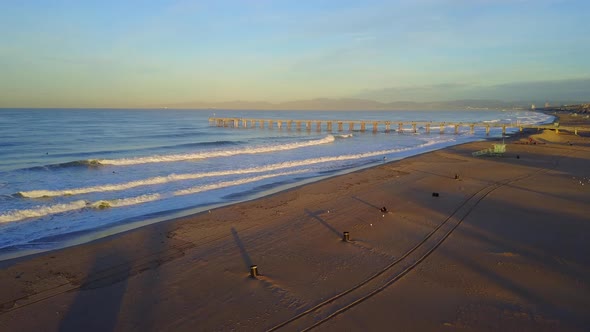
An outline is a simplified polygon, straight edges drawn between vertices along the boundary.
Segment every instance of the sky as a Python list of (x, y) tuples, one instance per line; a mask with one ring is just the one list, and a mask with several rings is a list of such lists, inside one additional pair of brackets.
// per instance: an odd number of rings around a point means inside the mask
[(151, 107), (202, 101), (221, 102), (237, 100), (279, 102), (320, 98), (361, 98), (382, 101), (432, 101), (461, 99), (540, 100), (590, 100), (590, 0), (358, 0), (310, 1), (234, 0), (184, 1), (114, 0), (89, 1), (79, 0), (0, 0), (0, 107)]

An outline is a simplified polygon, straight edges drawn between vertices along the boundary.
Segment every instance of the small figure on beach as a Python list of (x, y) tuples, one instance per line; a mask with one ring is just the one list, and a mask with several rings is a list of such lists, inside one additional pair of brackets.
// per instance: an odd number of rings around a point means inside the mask
[(385, 207), (383, 207), (379, 210), (384, 213), (387, 212), (387, 208)]

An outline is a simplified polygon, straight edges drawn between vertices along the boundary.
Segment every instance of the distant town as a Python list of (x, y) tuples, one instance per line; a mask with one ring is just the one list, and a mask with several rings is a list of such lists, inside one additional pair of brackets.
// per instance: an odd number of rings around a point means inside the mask
[(547, 104), (544, 106), (542, 110), (547, 111), (554, 111), (567, 112), (578, 113), (589, 114), (590, 112), (590, 103), (586, 103), (582, 104), (569, 105), (555, 106), (551, 106)]

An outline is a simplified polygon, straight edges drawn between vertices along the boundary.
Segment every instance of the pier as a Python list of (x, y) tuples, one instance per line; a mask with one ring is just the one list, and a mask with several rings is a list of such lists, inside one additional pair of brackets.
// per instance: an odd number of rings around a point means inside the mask
[(518, 128), (519, 132), (525, 129), (550, 130), (554, 130), (557, 134), (561, 130), (571, 131), (577, 135), (580, 130), (588, 131), (585, 129), (570, 127), (561, 127), (555, 124), (531, 125), (525, 125), (518, 123), (461, 122), (457, 123), (447, 122), (425, 121), (413, 121), (355, 120), (296, 120), (274, 119), (244, 118), (221, 118), (213, 117), (209, 119), (210, 124), (220, 127), (243, 128), (262, 128), (284, 130), (305, 130), (309, 132), (313, 131), (320, 132), (324, 131), (329, 132), (341, 132), (346, 131), (351, 132), (357, 130), (361, 132), (371, 131), (375, 133), (382, 131), (387, 132), (395, 131), (399, 133), (415, 133), (422, 132), (428, 134), (432, 133), (433, 129), (440, 134), (451, 133), (457, 134), (468, 131), (470, 134), (474, 134), (476, 128), (480, 128), (485, 129), (486, 135), (490, 135), (490, 128), (501, 128), (503, 136), (508, 128)]
[(351, 132), (357, 130), (361, 132), (365, 132), (369, 130), (375, 133), (380, 131), (389, 132), (394, 128), (397, 133), (414, 133), (423, 132), (429, 134), (434, 130), (438, 129), (438, 133), (443, 134), (447, 131), (457, 134), (461, 131), (468, 131), (472, 135), (476, 128), (485, 128), (486, 135), (489, 135), (491, 128), (502, 128), (502, 133), (505, 134), (507, 128), (512, 128), (517, 127), (522, 131), (525, 127), (518, 124), (492, 123), (461, 123), (413, 121), (407, 122), (396, 121), (354, 120), (294, 120), (272, 119), (238, 118), (209, 118), (210, 124), (220, 127), (243, 128), (263, 128), (283, 130), (301, 130), (321, 132), (323, 131), (332, 132), (335, 130), (339, 132), (347, 131)]

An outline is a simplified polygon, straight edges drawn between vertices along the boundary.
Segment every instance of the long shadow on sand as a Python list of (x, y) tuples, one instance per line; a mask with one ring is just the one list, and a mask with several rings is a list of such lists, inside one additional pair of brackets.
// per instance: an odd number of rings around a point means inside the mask
[[(172, 235), (170, 226), (164, 224), (143, 229), (132, 233), (136, 236), (128, 241), (105, 241), (101, 249), (96, 252), (94, 261), (76, 293), (76, 298), (68, 307), (68, 311), (60, 323), (59, 331), (110, 331), (132, 326), (139, 330), (149, 330), (159, 318), (155, 304), (161, 301), (160, 290), (166, 286), (166, 279), (160, 278), (162, 271), (158, 269), (161, 265), (183, 256), (185, 250), (194, 246), (192, 243), (176, 239)], [(133, 281), (133, 288), (129, 288), (129, 279), (135, 276), (139, 276)], [(132, 247), (139, 242), (142, 246)], [(121, 317), (125, 317), (125, 321), (120, 321)]]
[(323, 210), (314, 212), (307, 209), (304, 210), (307, 214), (307, 215), (318, 221), (329, 230), (335, 234), (336, 235), (341, 237), (342, 233), (335, 229), (332, 225), (328, 224), (325, 220), (320, 217), (319, 215), (324, 212)]
[(246, 249), (237, 232), (234, 227), (233, 228), (232, 226), (231, 231), (234, 241), (238, 247), (243, 260), (247, 270), (253, 265), (252, 261)]
[[(60, 323), (59, 331), (114, 331), (117, 323), (122, 301), (127, 288), (127, 280), (131, 267), (130, 262), (122, 264), (114, 274), (104, 275), (104, 262), (101, 262), (101, 257), (111, 257), (116, 254), (119, 259), (124, 262), (128, 260), (123, 253), (115, 253), (113, 248), (107, 252), (102, 256), (97, 256), (92, 267), (82, 283), (75, 299), (70, 305), (67, 313)], [(108, 289), (99, 289), (109, 286)]]
[[(551, 292), (545, 293), (538, 293), (532, 288), (527, 285), (527, 281), (515, 276), (502, 275), (475, 259), (469, 258), (467, 254), (463, 255), (456, 252), (450, 253), (445, 254), (454, 261), (480, 276), (490, 284), (494, 284), (503, 289), (508, 291), (531, 305), (523, 307), (517, 304), (516, 308), (520, 311), (528, 312), (537, 317), (545, 319), (553, 319), (557, 318), (561, 323), (562, 327), (570, 327), (583, 328), (587, 327), (590, 322), (585, 309), (569, 305), (565, 305), (552, 296)], [(497, 301), (496, 305), (502, 310), (506, 310), (515, 305), (509, 301)]]
[(355, 196), (351, 196), (351, 198), (356, 200), (364, 204), (376, 209), (381, 209), (381, 207), (379, 207), (370, 203)]

